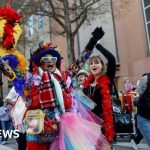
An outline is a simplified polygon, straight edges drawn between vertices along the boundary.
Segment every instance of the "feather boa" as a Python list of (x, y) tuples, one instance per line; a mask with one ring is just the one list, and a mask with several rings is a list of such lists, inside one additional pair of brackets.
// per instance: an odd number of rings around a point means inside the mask
[[(65, 109), (63, 95), (61, 86), (59, 82), (53, 75), (54, 74), (51, 74), (51, 78), (54, 84), (54, 85), (56, 92), (57, 98), (61, 109), (63, 113), (65, 113)], [(61, 78), (61, 74), (59, 70), (57, 68), (54, 73), (58, 74)]]
[[(102, 107), (103, 111), (104, 127), (104, 132), (106, 137), (109, 143), (110, 142), (112, 141), (115, 134), (114, 129), (113, 111), (112, 108), (111, 99), (110, 86), (109, 88), (110, 82), (110, 81), (108, 77), (109, 76), (104, 75), (97, 80), (98, 85), (97, 83), (97, 88), (98, 88), (102, 89), (100, 91), (101, 96), (102, 94)], [(90, 75), (84, 85), (85, 88), (91, 87), (90, 86), (94, 81), (94, 76), (92, 75)]]
[(10, 4), (9, 2), (6, 7), (7, 8), (0, 8), (0, 15), (1, 19), (5, 18), (6, 20), (5, 26), (2, 28), (4, 28), (3, 37), (3, 47), (7, 49), (7, 50), (11, 50), (9, 49), (13, 48), (14, 42), (14, 37), (13, 33), (15, 32), (13, 28), (14, 28), (15, 24), (19, 22), (21, 16), (15, 11), (16, 10), (11, 9)]
[(12, 81), (13, 84), (17, 93), (21, 96), (24, 97), (24, 92), (25, 84), (25, 80), (22, 76), (22, 78), (14, 78), (16, 79)]
[(26, 71), (27, 63), (25, 58), (22, 53), (16, 50), (12, 51), (10, 51), (9, 54), (12, 55), (16, 56), (18, 60), (18, 64), (16, 69), (22, 72), (23, 73), (27, 72)]

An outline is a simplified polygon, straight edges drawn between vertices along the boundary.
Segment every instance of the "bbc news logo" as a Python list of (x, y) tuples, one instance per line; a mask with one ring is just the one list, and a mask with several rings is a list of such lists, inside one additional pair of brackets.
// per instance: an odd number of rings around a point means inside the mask
[(18, 138), (19, 136), (19, 130), (0, 130), (0, 138), (4, 137), (5, 138)]

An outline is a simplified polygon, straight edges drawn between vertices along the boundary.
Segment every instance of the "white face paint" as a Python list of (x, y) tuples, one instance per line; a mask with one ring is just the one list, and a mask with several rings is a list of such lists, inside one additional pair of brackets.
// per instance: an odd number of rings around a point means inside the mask
[(90, 70), (93, 75), (96, 75), (102, 72), (102, 69), (103, 67), (100, 61), (100, 60), (97, 59), (96, 61), (93, 60), (90, 65), (89, 68), (90, 66)]

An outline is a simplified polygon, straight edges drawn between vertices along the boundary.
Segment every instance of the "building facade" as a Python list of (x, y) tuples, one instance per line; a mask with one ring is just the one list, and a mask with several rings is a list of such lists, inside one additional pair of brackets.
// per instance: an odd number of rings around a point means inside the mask
[(136, 84), (137, 80), (145, 73), (150, 72), (150, 56), (149, 58), (150, 50), (150, 1), (148, 0), (137, 0), (132, 3), (127, 13), (123, 16), (119, 18), (115, 18), (115, 15), (114, 18), (115, 28), (116, 34), (116, 38), (120, 63), (120, 69), (118, 72), (116, 80), (117, 80), (118, 89), (122, 89), (122, 88), (124, 84), (124, 77), (128, 77), (130, 81), (134, 84)]

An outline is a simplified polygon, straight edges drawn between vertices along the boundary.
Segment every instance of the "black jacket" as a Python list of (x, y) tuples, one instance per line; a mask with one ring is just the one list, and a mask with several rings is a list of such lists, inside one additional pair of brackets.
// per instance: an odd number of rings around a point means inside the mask
[(139, 99), (138, 106), (138, 114), (143, 117), (150, 120), (150, 73), (146, 74), (148, 76), (148, 80), (147, 87), (145, 91)]

